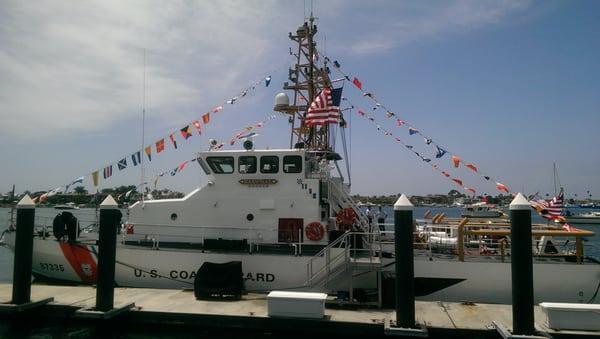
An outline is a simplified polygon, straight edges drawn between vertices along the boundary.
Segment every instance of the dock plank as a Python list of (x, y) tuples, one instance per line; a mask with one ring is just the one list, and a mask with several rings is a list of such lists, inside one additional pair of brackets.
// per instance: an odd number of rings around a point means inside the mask
[[(240, 301), (218, 301), (196, 300), (193, 291), (140, 288), (120, 288), (115, 288), (115, 305), (134, 302), (137, 308), (136, 313), (183, 315), (214, 317), (221, 316), (231, 319), (235, 317), (260, 320), (268, 320), (267, 297), (263, 294), (246, 294)], [(415, 305), (417, 322), (431, 328), (454, 330), (472, 330), (487, 331), (494, 320), (508, 328), (512, 328), (512, 310), (511, 305), (458, 303), (451, 302), (417, 301)], [(87, 308), (95, 307), (96, 289), (92, 286), (57, 286), (34, 284), (32, 288), (32, 300), (54, 297), (52, 305)], [(382, 328), (386, 319), (395, 320), (395, 311), (388, 309), (349, 309), (327, 308), (325, 312), (326, 318), (324, 322), (353, 324), (355, 326), (365, 326), (373, 329)], [(547, 327), (546, 318), (540, 307), (535, 306), (534, 311), (536, 326), (544, 332), (551, 333), (588, 335), (591, 332), (555, 331)], [(12, 285), (8, 283), (0, 283), (0, 301), (9, 302), (12, 294)]]

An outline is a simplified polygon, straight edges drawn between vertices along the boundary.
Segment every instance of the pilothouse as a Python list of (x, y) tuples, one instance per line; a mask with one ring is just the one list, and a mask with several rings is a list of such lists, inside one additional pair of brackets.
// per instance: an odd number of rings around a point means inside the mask
[(344, 205), (342, 201), (331, 200), (330, 191), (343, 194), (347, 191), (339, 177), (331, 177), (332, 167), (327, 153), (312, 152), (305, 149), (259, 150), (250, 149), (242, 151), (212, 151), (200, 153), (196, 159), (207, 178), (207, 184), (193, 191), (181, 199), (140, 201), (133, 205), (129, 211), (127, 243), (132, 244), (160, 240), (160, 247), (195, 247), (213, 250), (233, 248), (254, 253), (261, 253), (274, 250), (294, 253), (302, 250), (306, 253), (317, 250), (328, 244), (331, 233), (338, 230), (335, 214)]

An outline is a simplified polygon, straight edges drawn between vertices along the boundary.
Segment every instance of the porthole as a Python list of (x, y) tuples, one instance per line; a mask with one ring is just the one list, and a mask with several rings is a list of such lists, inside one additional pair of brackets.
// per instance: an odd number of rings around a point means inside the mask
[(175, 221), (178, 217), (176, 213), (172, 213), (170, 217), (171, 219), (171, 220)]
[(246, 218), (248, 221), (252, 221), (254, 219), (254, 215), (250, 213), (248, 214), (247, 214)]

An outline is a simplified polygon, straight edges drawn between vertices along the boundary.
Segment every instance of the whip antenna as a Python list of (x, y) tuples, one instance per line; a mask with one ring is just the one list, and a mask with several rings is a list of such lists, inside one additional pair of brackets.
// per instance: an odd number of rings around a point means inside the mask
[(141, 191), (141, 198), (142, 204), (144, 201), (144, 187), (145, 189), (144, 182), (144, 157), (145, 131), (145, 121), (146, 99), (146, 49), (144, 49), (143, 60), (143, 95), (142, 118), (142, 134), (140, 155), (141, 155), (140, 159), (141, 171), (141, 179), (140, 183)]

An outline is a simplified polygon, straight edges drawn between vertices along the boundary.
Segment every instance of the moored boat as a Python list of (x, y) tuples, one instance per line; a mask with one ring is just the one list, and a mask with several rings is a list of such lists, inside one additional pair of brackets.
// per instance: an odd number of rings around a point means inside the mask
[[(386, 276), (393, 271), (394, 257), (385, 233), (374, 227), (350, 196), (350, 189), (337, 165), (342, 158), (332, 145), (330, 123), (343, 125), (344, 117), (333, 94), (334, 88), (327, 72), (327, 64), (316, 64), (315, 26), (312, 18), (289, 36), (299, 47), (291, 85), (286, 83), (283, 88), (294, 90), (293, 103), (286, 94), (277, 94), (275, 110), (292, 120), (291, 138), (296, 142), (287, 149), (255, 149), (251, 140), (247, 140), (243, 150), (212, 150), (199, 153), (195, 159), (207, 180), (205, 184), (179, 199), (145, 200), (132, 204), (119, 236), (116, 257), (116, 283), (121, 286), (170, 288), (191, 288), (204, 263), (218, 264), (236, 262), (241, 264), (246, 290), (264, 292), (275, 290), (306, 290), (330, 293), (347, 292), (350, 302), (368, 300), (371, 295), (380, 306), (382, 302), (381, 285)], [(479, 245), (486, 235), (482, 231), (499, 231), (482, 224), (479, 229), (465, 230), (459, 225), (450, 225), (455, 231), (444, 244), (450, 251), (435, 252), (425, 243), (418, 243), (415, 258), (416, 292), (419, 297), (430, 300), (489, 302), (511, 302), (509, 252), (495, 253), (492, 244)], [(34, 235), (33, 271), (35, 275), (56, 280), (93, 284), (96, 280), (98, 247), (94, 234), (83, 234), (71, 240), (42, 229)], [(536, 301), (579, 302), (592, 298), (600, 277), (600, 266), (584, 256), (582, 246), (576, 252), (550, 256), (542, 250), (534, 261)], [(10, 229), (3, 238), (10, 247), (14, 244), (14, 229)], [(561, 236), (580, 238), (584, 233), (565, 232)], [(470, 250), (471, 241), (477, 241), (475, 251)], [(464, 237), (470, 237), (464, 247)]]
[(67, 202), (69, 203), (56, 205), (53, 207), (58, 210), (78, 210), (79, 208), (76, 204), (72, 202)]
[(566, 222), (570, 223), (579, 224), (600, 224), (600, 212), (596, 211), (592, 211), (592, 212), (583, 213), (579, 214), (572, 214), (569, 212), (565, 214), (566, 220)]
[(493, 205), (488, 204), (481, 202), (483, 203), (478, 203), (470, 205), (465, 206), (461, 215), (462, 217), (475, 218), (498, 218), (506, 215), (502, 211), (498, 209)]

